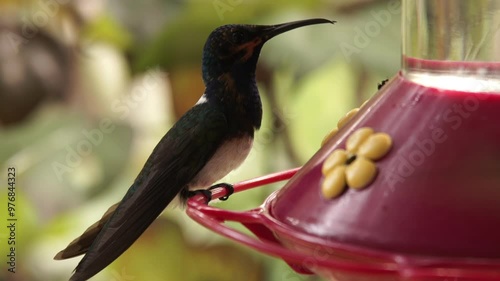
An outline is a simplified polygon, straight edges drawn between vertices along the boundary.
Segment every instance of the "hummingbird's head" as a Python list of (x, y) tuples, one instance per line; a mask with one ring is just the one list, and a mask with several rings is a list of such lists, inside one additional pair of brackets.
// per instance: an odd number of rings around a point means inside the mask
[(265, 42), (277, 35), (296, 28), (308, 25), (327, 23), (334, 23), (334, 21), (323, 19), (310, 19), (306, 20), (292, 22), (275, 25), (225, 25), (217, 28), (210, 34), (204, 46), (202, 70), (204, 82), (207, 83), (224, 75), (228, 74), (234, 76), (245, 75), (250, 77), (254, 75), (257, 62), (261, 49)]

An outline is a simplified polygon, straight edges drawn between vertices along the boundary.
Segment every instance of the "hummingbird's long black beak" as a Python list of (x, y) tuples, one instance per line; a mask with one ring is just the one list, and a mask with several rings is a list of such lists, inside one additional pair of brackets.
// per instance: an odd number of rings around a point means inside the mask
[(262, 38), (266, 41), (274, 37), (275, 36), (280, 34), (303, 26), (319, 24), (328, 23), (334, 24), (337, 21), (333, 21), (321, 18), (313, 18), (315, 19), (310, 19), (291, 22), (276, 25), (268, 26), (265, 27), (262, 34)]

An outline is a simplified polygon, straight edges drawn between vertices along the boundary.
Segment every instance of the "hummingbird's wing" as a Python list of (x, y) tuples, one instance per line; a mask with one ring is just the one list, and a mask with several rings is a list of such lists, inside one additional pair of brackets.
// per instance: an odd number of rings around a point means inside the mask
[(156, 147), (132, 186), (130, 188), (110, 218), (106, 223), (82, 260), (75, 269), (70, 281), (81, 281), (86, 280), (100, 271), (122, 254), (147, 228), (161, 213), (165, 208), (175, 197), (196, 175), (200, 171), (224, 140), (228, 131), (227, 121), (223, 113), (212, 108), (205, 102), (194, 107), (184, 115), (164, 137)]

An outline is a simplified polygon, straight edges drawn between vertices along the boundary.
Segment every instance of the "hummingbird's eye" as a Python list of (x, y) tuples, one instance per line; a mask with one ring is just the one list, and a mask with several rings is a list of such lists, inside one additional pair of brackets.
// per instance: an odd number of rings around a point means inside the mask
[(244, 33), (240, 31), (234, 31), (233, 33), (232, 31), (231, 39), (232, 43), (236, 44), (240, 44), (244, 42), (245, 42), (246, 37)]

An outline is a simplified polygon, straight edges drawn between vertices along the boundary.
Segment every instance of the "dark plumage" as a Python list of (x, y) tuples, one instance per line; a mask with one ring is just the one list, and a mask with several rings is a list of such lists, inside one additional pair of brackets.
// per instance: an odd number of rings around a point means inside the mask
[(250, 151), (255, 130), (260, 128), (262, 116), (262, 107), (255, 80), (255, 70), (260, 51), (264, 43), (274, 36), (295, 28), (307, 25), (334, 22), (324, 19), (313, 19), (271, 26), (239, 25), (225, 25), (214, 30), (208, 38), (203, 51), (202, 73), (206, 89), (198, 103), (180, 118), (161, 140), (155, 148), (134, 182), (120, 202), (110, 208), (102, 218), (66, 248), (56, 255), (55, 259), (64, 259), (86, 253), (70, 280), (75, 281), (86, 280), (100, 271), (122, 254), (148, 227), (178, 194), (185, 201), (192, 190), (200, 188), (205, 189), (240, 165)]

